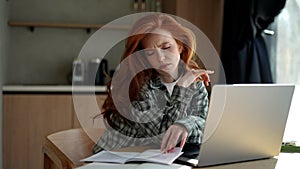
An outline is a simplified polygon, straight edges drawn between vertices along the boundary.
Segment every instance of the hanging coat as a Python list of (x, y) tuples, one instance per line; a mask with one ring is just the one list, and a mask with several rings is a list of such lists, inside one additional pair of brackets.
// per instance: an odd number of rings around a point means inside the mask
[(224, 9), (223, 32), (221, 58), (226, 76), (226, 80), (228, 84), (239, 83), (272, 83), (273, 81), (269, 58), (268, 48), (264, 39), (263, 32), (274, 20), (284, 7), (286, 0), (225, 0)]

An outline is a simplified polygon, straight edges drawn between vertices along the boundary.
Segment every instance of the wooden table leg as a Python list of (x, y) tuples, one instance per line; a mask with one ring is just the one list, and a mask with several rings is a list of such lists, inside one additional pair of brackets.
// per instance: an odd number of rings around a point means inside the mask
[(44, 169), (53, 169), (57, 168), (53, 162), (45, 152), (44, 155), (44, 162), (43, 166), (44, 164)]

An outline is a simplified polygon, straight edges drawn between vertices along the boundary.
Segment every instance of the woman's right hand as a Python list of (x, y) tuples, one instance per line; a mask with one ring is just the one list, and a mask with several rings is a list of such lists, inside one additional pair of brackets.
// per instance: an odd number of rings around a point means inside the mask
[(180, 142), (180, 146), (182, 149), (186, 141), (188, 134), (187, 129), (181, 125), (177, 124), (174, 124), (170, 126), (166, 132), (163, 138), (161, 146), (161, 151), (165, 153), (168, 153), (173, 151), (176, 146), (179, 140)]
[(179, 81), (177, 83), (178, 86), (181, 86), (186, 88), (190, 86), (196, 79), (200, 77), (201, 80), (203, 80), (206, 86), (209, 86), (210, 78), (209, 79), (209, 74), (213, 74), (214, 72), (215, 71), (207, 70), (202, 70), (204, 69), (196, 70), (192, 69), (188, 71), (179, 79)]

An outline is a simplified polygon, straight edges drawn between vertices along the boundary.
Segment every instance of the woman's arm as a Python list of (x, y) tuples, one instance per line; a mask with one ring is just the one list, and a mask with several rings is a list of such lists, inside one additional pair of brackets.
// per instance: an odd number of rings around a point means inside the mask
[(186, 111), (187, 112), (187, 116), (176, 121), (175, 122), (174, 124), (178, 124), (182, 125), (187, 129), (188, 133), (188, 142), (195, 142), (199, 143), (200, 140), (197, 140), (202, 137), (202, 133), (204, 129), (205, 125), (205, 122), (208, 110), (208, 102), (209, 104), (208, 97), (208, 93), (204, 85), (201, 82), (197, 84), (197, 89), (198, 87), (197, 93), (193, 95), (193, 97)]
[(200, 144), (202, 135), (204, 129), (206, 116), (207, 115), (208, 105), (208, 94), (205, 87), (204, 87), (203, 83), (199, 82), (201, 83), (195, 83), (194, 82), (194, 87), (197, 92), (194, 94), (192, 99), (190, 103), (185, 111), (186, 115), (178, 120), (175, 121), (173, 125), (170, 126), (166, 133), (164, 137), (161, 145), (161, 149), (166, 152), (167, 152), (173, 149), (178, 143), (180, 140), (180, 147), (183, 147), (186, 141), (190, 143), (195, 143)]

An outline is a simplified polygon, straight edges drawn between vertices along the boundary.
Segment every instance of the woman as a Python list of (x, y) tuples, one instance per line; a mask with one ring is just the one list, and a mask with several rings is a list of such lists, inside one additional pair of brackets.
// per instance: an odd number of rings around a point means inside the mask
[(132, 146), (151, 145), (159, 145), (163, 152), (170, 152), (177, 146), (185, 148), (195, 147), (199, 149), (208, 107), (208, 95), (204, 83), (208, 85), (209, 79), (208, 72), (200, 69), (196, 63), (192, 60), (195, 48), (195, 39), (193, 33), (188, 29), (179, 24), (175, 19), (165, 14), (152, 14), (143, 17), (134, 23), (126, 42), (125, 51), (120, 65), (113, 78), (107, 86), (108, 92), (108, 96), (104, 103), (102, 115), (107, 123), (107, 130), (101, 137), (94, 148), (94, 153), (101, 151), (103, 149), (112, 149)]

